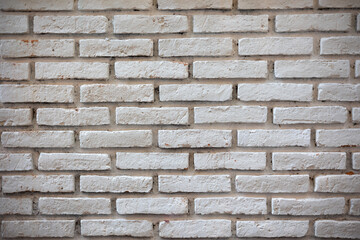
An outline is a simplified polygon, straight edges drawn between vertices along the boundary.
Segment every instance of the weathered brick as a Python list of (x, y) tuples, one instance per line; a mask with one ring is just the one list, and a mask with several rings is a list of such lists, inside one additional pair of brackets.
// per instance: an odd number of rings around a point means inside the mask
[(153, 236), (153, 226), (152, 222), (144, 220), (136, 220), (114, 219), (93, 219), (91, 220), (81, 220), (81, 234), (84, 236), (120, 236), (143, 237), (149, 237)]
[(74, 0), (2, 0), (0, 3), (0, 9), (7, 11), (58, 11), (62, 11), (73, 10), (74, 4)]
[(352, 165), (353, 169), (355, 169), (360, 170), (360, 153), (353, 153), (352, 156)]
[[(0, 26), (0, 34), (19, 34), (28, 33), (29, 29), (29, 26), (28, 17), (24, 15), (1, 15), (0, 18), (1, 25)], [(1, 2), (0, 5), (1, 7)]]
[(36, 62), (35, 65), (35, 78), (44, 80), (49, 79), (105, 79), (109, 78), (109, 64), (101, 62)]
[(360, 101), (360, 84), (353, 84), (331, 83), (320, 83), (318, 87), (318, 100), (323, 101)]
[(173, 215), (180, 214), (188, 214), (188, 202), (187, 198), (183, 198), (177, 197), (179, 198), (125, 198), (116, 200), (116, 207), (118, 214), (169, 214)]
[(108, 19), (104, 16), (34, 16), (34, 33), (39, 34), (46, 34), (44, 33), (53, 34), (95, 34), (106, 33), (108, 25)]
[(14, 176), (2, 176), (2, 191), (5, 193), (33, 192), (40, 192), (45, 193), (49, 192), (53, 193), (60, 192), (65, 193), (70, 192), (74, 192), (75, 188), (75, 183), (74, 176), (70, 175), (16, 175)]
[(11, 215), (15, 214), (26, 215), (31, 215), (32, 213), (32, 206), (33, 202), (31, 198), (11, 198), (7, 197), (5, 198), (0, 198), (0, 214), (3, 215)]
[(163, 57), (184, 56), (229, 56), (233, 54), (232, 39), (230, 38), (183, 38), (181, 39), (160, 39), (158, 45), (159, 43), (159, 56)]
[(242, 10), (249, 9), (297, 9), (312, 8), (313, 6), (313, 1), (311, 0), (266, 0), (265, 2), (261, 0), (239, 0), (238, 3), (238, 9)]
[(304, 237), (308, 231), (309, 227), (309, 221), (280, 220), (268, 220), (264, 221), (236, 221), (236, 236), (241, 237), (263, 237), (270, 238), (291, 237)]
[(82, 85), (80, 88), (80, 102), (154, 102), (154, 88), (152, 84), (131, 85), (123, 84), (94, 84), (90, 85)]
[(48, 215), (77, 215), (100, 214), (111, 214), (111, 204), (110, 199), (106, 198), (80, 198), (48, 197), (40, 197), (39, 200), (38, 207), (41, 214)]
[(3, 132), (1, 135), (1, 142), (3, 147), (14, 148), (18, 147), (31, 148), (71, 148), (75, 142), (74, 131), (23, 131), (21, 132)]
[(230, 179), (230, 175), (196, 175), (192, 176), (174, 175), (159, 175), (158, 179), (159, 183), (159, 191), (165, 193), (188, 192), (230, 192), (231, 190)]
[(321, 38), (320, 45), (320, 54), (323, 55), (342, 55), (347, 54), (352, 55), (356, 55), (360, 54), (360, 37), (352, 36), (344, 36), (342, 37), (337, 37)]
[(30, 74), (30, 67), (29, 63), (19, 63), (7, 62), (3, 62), (1, 63), (0, 64), (0, 80), (29, 80)]
[(350, 202), (350, 207), (349, 214), (351, 215), (355, 215), (359, 216), (360, 214), (360, 199), (351, 199)]
[(312, 88), (313, 90), (313, 85), (309, 84), (304, 84), (282, 83), (265, 83), (261, 84), (238, 84), (238, 99), (241, 101), (295, 101), (308, 102), (312, 101), (313, 97)]
[(110, 167), (111, 161), (109, 154), (100, 154), (78, 153), (40, 153), (38, 160), (38, 169), (46, 171), (59, 171), (63, 170), (67, 171), (71, 170), (72, 171), (83, 171), (104, 170), (110, 170), (111, 166)]
[(8, 40), (0, 40), (0, 55), (5, 58), (10, 58), (33, 57), (73, 57), (75, 53), (75, 41), (70, 39), (48, 40), (43, 39), (39, 40), (36, 39), (32, 40), (15, 40), (12, 39)]
[(159, 88), (160, 101), (217, 101), (221, 102), (224, 101), (228, 101), (232, 99), (232, 85), (228, 84), (221, 84), (223, 85), (217, 84), (173, 84), (169, 85), (160, 85)]
[(319, 7), (322, 8), (360, 8), (360, 2), (357, 0), (345, 0), (341, 1), (335, 0), (319, 0)]
[(360, 146), (360, 129), (352, 128), (354, 129), (346, 129), (328, 130), (322, 129), (316, 130), (316, 144), (317, 146), (328, 147), (353, 147)]
[(326, 32), (331, 31), (349, 31), (351, 28), (351, 13), (336, 13), (334, 14), (309, 14), (287, 15), (277, 15), (275, 19), (275, 24), (276, 32), (289, 32), (322, 31)]
[(268, 15), (258, 15), (254, 16), (250, 15), (236, 15), (232, 16), (220, 15), (193, 15), (193, 31), (196, 33), (210, 33), (233, 32), (268, 32)]
[(272, 155), (272, 169), (275, 170), (318, 170), (333, 169), (335, 170), (346, 169), (346, 153), (324, 152), (312, 152), (308, 153), (296, 152), (289, 153), (285, 152), (273, 152)]
[(110, 113), (108, 107), (94, 107), (90, 108), (65, 109), (61, 108), (37, 108), (37, 121), (38, 125), (59, 126), (76, 126), (99, 125), (105, 125), (110, 124)]
[(0, 85), (0, 102), (7, 103), (20, 103), (24, 102), (45, 103), (72, 103), (74, 100), (74, 87), (70, 85), (17, 85), (11, 84), (13, 85), (2, 84), (4, 85)]
[(345, 200), (342, 196), (337, 198), (306, 198), (302, 199), (288, 198), (272, 198), (272, 214), (275, 215), (296, 215), (294, 216), (301, 215), (335, 215), (344, 214), (345, 210)]
[(0, 126), (27, 126), (31, 125), (32, 121), (32, 113), (31, 109), (7, 109), (3, 108), (1, 109), (0, 110)]
[(0, 153), (0, 171), (26, 171), (33, 170), (33, 159), (31, 154), (29, 153)]
[(266, 38), (241, 38), (238, 43), (238, 49), (239, 55), (308, 55), (312, 54), (313, 50), (313, 38), (309, 37), (270, 37)]
[(193, 64), (193, 74), (194, 78), (266, 78), (268, 74), (267, 65), (267, 61), (261, 61), (239, 60), (225, 60), (227, 61), (221, 60), (223, 61), (195, 61)]
[(315, 235), (316, 237), (327, 238), (339, 238), (346, 239), (350, 238), (353, 239), (357, 239), (360, 235), (360, 221), (344, 221), (324, 220), (318, 220), (314, 222), (315, 231)]
[(145, 78), (149, 79), (158, 78), (183, 79), (188, 77), (188, 64), (184, 62), (159, 61), (121, 61), (115, 63), (115, 74), (116, 78)]
[(358, 14), (357, 17), (357, 31), (360, 31), (360, 14)]
[(102, 193), (106, 192), (119, 193), (134, 192), (147, 193), (151, 191), (153, 182), (152, 177), (132, 176), (107, 176), (85, 175), (81, 175), (80, 178), (80, 192), (89, 192)]
[(310, 133), (311, 133), (310, 129), (300, 130), (295, 129), (273, 130), (256, 129), (252, 130), (238, 130), (237, 134), (238, 136), (238, 140), (237, 145), (243, 147), (292, 147), (290, 146), (297, 147), (306, 147), (310, 146)]
[(152, 5), (153, 0), (134, 0), (130, 1), (126, 0), (79, 0), (78, 3), (78, 8), (81, 10), (110, 10), (112, 9), (117, 10), (134, 9), (141, 10), (145, 10), (149, 9)]
[(75, 220), (52, 220), (46, 219), (48, 220), (31, 220), (9, 221), (2, 221), (2, 236), (5, 238), (19, 238), (29, 237), (34, 238), (55, 237), (64, 237), (68, 238), (70, 237), (74, 237), (75, 227)]
[(297, 107), (279, 108), (277, 107), (273, 109), (273, 123), (276, 124), (320, 124), (341, 123), (345, 123), (347, 119), (348, 110), (344, 107), (336, 106), (320, 106), (316, 107)]
[(164, 10), (181, 10), (200, 9), (231, 9), (232, 7), (232, 0), (205, 0), (207, 1), (199, 0), (159, 0), (157, 1), (158, 7), (159, 9)]
[(317, 176), (315, 179), (315, 187), (314, 191), (317, 192), (341, 193), (360, 193), (360, 175), (325, 175), (323, 176)]
[(244, 214), (249, 215), (266, 214), (267, 210), (266, 202), (266, 198), (241, 197), (223, 197), (219, 198), (197, 198), (194, 200), (195, 206), (195, 213), (203, 215), (210, 214)]
[(180, 33), (188, 31), (188, 21), (186, 16), (174, 15), (158, 15), (154, 16), (142, 15), (115, 15), (113, 23), (114, 25), (114, 34), (144, 34), (167, 33)]
[(265, 193), (297, 193), (308, 192), (310, 186), (309, 175), (262, 175), (258, 176), (242, 175), (238, 175), (235, 180), (236, 188), (236, 192)]
[(80, 148), (98, 148), (121, 147), (150, 147), (152, 144), (152, 134), (151, 130), (132, 130), (128, 131), (81, 131), (79, 136), (80, 142)]
[(160, 148), (210, 148), (208, 147), (217, 148), (222, 148), (231, 147), (231, 142), (232, 138), (231, 134), (231, 130), (213, 130), (191, 129), (184, 130), (159, 130), (158, 135), (158, 144)]
[(120, 169), (144, 169), (142, 170), (150, 169), (166, 169), (187, 170), (189, 163), (189, 153), (154, 153), (156, 152), (148, 153), (142, 153), (120, 152), (116, 152), (116, 167)]
[(261, 152), (257, 153), (253, 152), (254, 153), (248, 152), (225, 152), (221, 153), (194, 153), (194, 164), (195, 170), (203, 170), (224, 169), (247, 170), (264, 170), (266, 166), (266, 154)]
[[(355, 63), (355, 77), (358, 78), (360, 77), (360, 60), (356, 60)], [(360, 22), (359, 24), (359, 31), (360, 29)], [(360, 20), (360, 17), (359, 18)]]
[(350, 65), (348, 60), (279, 60), (274, 62), (274, 67), (275, 77), (278, 78), (345, 78), (349, 77), (350, 71)]
[(112, 40), (106, 39), (83, 39), (79, 41), (80, 47), (80, 57), (116, 57), (139, 56), (153, 56), (153, 41), (149, 39), (138, 39), (120, 40), (110, 39)]

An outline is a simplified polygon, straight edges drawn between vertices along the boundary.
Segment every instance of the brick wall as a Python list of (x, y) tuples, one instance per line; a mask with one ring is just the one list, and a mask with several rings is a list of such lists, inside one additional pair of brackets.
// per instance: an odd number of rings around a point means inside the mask
[(1, 147), (0, 160), (1, 187), (0, 206), (1, 235), (4, 239), (21, 237), (46, 238), (103, 239), (122, 236), (151, 239), (170, 238), (221, 238), (225, 239), (250, 238), (360, 238), (360, 129), (357, 125), (360, 121), (360, 0), (0, 0), (0, 33), (0, 103)]

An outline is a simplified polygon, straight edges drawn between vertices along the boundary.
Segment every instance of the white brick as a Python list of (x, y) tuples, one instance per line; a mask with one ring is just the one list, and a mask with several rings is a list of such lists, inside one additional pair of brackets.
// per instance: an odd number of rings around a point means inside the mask
[(319, 221), (315, 221), (314, 228), (315, 226), (315, 236), (318, 237), (325, 238), (329, 238), (356, 239), (360, 236), (360, 221), (345, 221), (323, 220), (317, 220)]
[(199, 0), (159, 0), (157, 1), (158, 7), (159, 9), (164, 10), (180, 10), (199, 9), (231, 9), (232, 7), (232, 0), (205, 0), (207, 1)]
[(248, 152), (224, 152), (220, 153), (194, 153), (194, 162), (195, 170), (231, 169), (238, 170), (265, 170), (266, 164), (266, 153), (262, 152), (257, 153), (253, 152), (254, 153)]
[(272, 170), (316, 170), (320, 169), (323, 170), (328, 169), (335, 170), (346, 169), (346, 153), (328, 152), (312, 152), (308, 153), (296, 152), (291, 153), (285, 152), (276, 152), (272, 154)]
[(32, 121), (32, 113), (31, 109), (8, 109), (2, 108), (4, 109), (0, 109), (0, 126), (26, 126), (31, 125)]
[(224, 85), (216, 84), (172, 84), (170, 85), (160, 85), (159, 88), (160, 101), (219, 101), (219, 102), (231, 100), (232, 98), (232, 85), (228, 84), (222, 84)]
[(159, 56), (163, 57), (182, 56), (229, 56), (233, 54), (232, 39), (230, 38), (183, 38), (181, 39), (160, 39), (158, 45), (159, 43)]
[(34, 16), (34, 33), (41, 34), (47, 33), (54, 34), (95, 34), (106, 33), (108, 25), (108, 19), (104, 16)]
[(115, 74), (116, 78), (146, 78), (150, 79), (157, 78), (183, 79), (188, 77), (188, 64), (184, 62), (159, 61), (121, 61), (115, 63)]
[(74, 237), (75, 227), (75, 220), (52, 220), (46, 219), (48, 220), (36, 220), (6, 221), (2, 221), (2, 236), (5, 238), (16, 238), (21, 237), (19, 238), (29, 237), (33, 238), (56, 237)]
[(0, 64), (0, 80), (29, 80), (30, 72), (30, 67), (29, 63), (19, 63), (7, 62), (3, 62), (1, 63)]
[(159, 191), (165, 193), (188, 192), (230, 192), (231, 190), (230, 179), (230, 175), (199, 175), (191, 176), (169, 175), (161, 175), (158, 177), (159, 183)]
[(40, 197), (39, 200), (38, 207), (41, 214), (48, 215), (77, 215), (100, 214), (111, 214), (111, 203), (110, 199), (106, 198), (62, 198), (44, 197)]
[(267, 61), (261, 61), (239, 60), (224, 60), (222, 61), (195, 61), (193, 64), (193, 74), (194, 78), (266, 78), (268, 74), (267, 65)]
[(357, 0), (345, 0), (341, 1), (335, 0), (319, 0), (319, 7), (324, 8), (360, 8), (360, 2)]
[(29, 26), (28, 17), (24, 15), (1, 15), (0, 18), (1, 25), (0, 26), (0, 34), (19, 34), (28, 33), (29, 29)]
[(309, 221), (303, 221), (281, 220), (269, 220), (265, 221), (236, 221), (236, 236), (241, 237), (263, 237), (270, 238), (291, 237), (304, 237), (308, 231), (309, 227)]
[(210, 148), (218, 148), (231, 147), (231, 142), (232, 138), (231, 134), (231, 130), (214, 130), (192, 129), (188, 129), (184, 130), (159, 130), (158, 135), (158, 144), (160, 148)]
[(237, 175), (235, 181), (236, 187), (236, 191), (239, 192), (262, 193), (299, 193), (308, 192), (309, 190), (310, 183), (309, 179), (309, 175), (262, 175), (258, 176), (242, 175)]
[(44, 40), (14, 40), (0, 40), (0, 48), (1, 56), (5, 58), (35, 57), (73, 57), (75, 53), (75, 41), (70, 39), (48, 40), (42, 39)]
[(279, 60), (275, 62), (274, 67), (275, 77), (278, 78), (345, 78), (349, 77), (350, 71), (350, 65), (348, 60)]
[(90, 85), (82, 85), (80, 88), (80, 102), (154, 102), (154, 88), (152, 84), (131, 85), (123, 84), (94, 84)]
[(0, 198), (0, 214), (3, 215), (13, 214), (30, 215), (32, 214), (32, 206), (33, 202), (31, 198)]
[(300, 130), (295, 129), (273, 130), (256, 129), (252, 130), (238, 130), (237, 134), (238, 136), (238, 141), (237, 145), (243, 147), (289, 147), (293, 146), (302, 147), (306, 147), (310, 146), (310, 137), (311, 131), (310, 129)]
[(95, 220), (81, 220), (81, 234), (84, 236), (120, 236), (143, 237), (151, 237), (153, 234), (153, 226), (152, 222), (143, 220), (136, 220), (114, 219), (97, 219)]
[(350, 207), (349, 214), (351, 215), (355, 215), (359, 216), (360, 214), (360, 199), (350, 199)]
[[(360, 60), (356, 60), (355, 63), (355, 77), (358, 78), (360, 77)], [(359, 32), (360, 30), (360, 16), (359, 18)]]
[(194, 107), (194, 119), (195, 123), (265, 123), (267, 118), (267, 107), (255, 106), (217, 106), (213, 107)]
[(152, 177), (132, 176), (101, 176), (90, 175), (86, 176), (80, 176), (80, 192), (92, 192), (101, 193), (108, 192), (117, 193), (136, 192), (147, 193), (151, 191), (153, 182)]
[(309, 37), (270, 37), (266, 38), (243, 38), (239, 40), (238, 45), (238, 49), (239, 55), (310, 55), (313, 51), (313, 38)]
[(112, 40), (106, 39), (83, 39), (79, 41), (80, 47), (80, 57), (115, 57), (138, 56), (153, 56), (153, 41), (149, 39), (138, 39), (120, 40), (110, 39)]
[(349, 129), (327, 130), (324, 129), (316, 130), (316, 145), (318, 146), (329, 147), (353, 147), (360, 146), (360, 129), (352, 128), (354, 129)]
[(155, 169), (185, 170), (188, 168), (189, 162), (189, 153), (158, 153), (154, 152), (150, 153), (139, 153), (121, 152), (117, 152), (116, 155), (116, 167), (120, 169), (153, 169)]
[(54, 102), (63, 103), (72, 103), (74, 100), (74, 87), (70, 85), (13, 85), (15, 84), (9, 85), (4, 84), (0, 86), (0, 102), (7, 103), (35, 102), (48, 103)]
[(115, 15), (113, 25), (114, 23), (114, 34), (144, 34), (167, 33), (178, 33), (187, 32), (188, 28), (188, 21), (186, 16), (174, 15), (158, 15), (154, 16), (142, 15)]
[(38, 79), (82, 79), (105, 79), (109, 78), (109, 64), (101, 62), (36, 62), (35, 65), (35, 78)]
[(313, 6), (313, 1), (311, 0), (265, 0), (267, 1), (259, 0), (239, 0), (238, 3), (238, 9), (295, 9), (312, 8)]
[(319, 176), (315, 178), (315, 187), (314, 191), (317, 192), (343, 193), (360, 193), (360, 175), (326, 175), (324, 176)]
[(360, 101), (360, 84), (351, 84), (329, 83), (320, 83), (318, 87), (319, 90), (318, 95), (318, 100), (323, 101)]
[(358, 14), (357, 17), (357, 31), (360, 31), (360, 14)]
[(310, 14), (288, 15), (277, 15), (275, 19), (275, 24), (276, 32), (293, 32), (316, 31), (326, 31), (324, 32), (333, 31), (349, 31), (351, 28), (351, 13), (337, 13), (335, 14)]
[(133, 9), (144, 10), (149, 9), (152, 5), (153, 0), (130, 0), (132, 1), (124, 0), (79, 0), (78, 3), (78, 8), (81, 10), (102, 10), (117, 9), (115, 10)]
[(23, 131), (21, 132), (3, 132), (1, 136), (1, 142), (4, 147), (8, 147), (12, 148), (16, 147), (35, 148), (71, 148), (75, 142), (74, 131)]
[(352, 165), (353, 169), (360, 169), (360, 153), (353, 153), (352, 156)]
[(169, 214), (173, 215), (178, 214), (188, 214), (188, 202), (187, 198), (183, 198), (177, 197), (179, 198), (125, 198), (116, 200), (116, 208), (118, 214)]
[(67, 171), (70, 170), (82, 171), (105, 170), (110, 170), (111, 166), (111, 160), (109, 154), (98, 154), (76, 153), (40, 153), (38, 160), (38, 169), (48, 171), (59, 171), (63, 170)]
[(31, 192), (40, 192), (44, 193), (51, 192), (53, 193), (58, 192), (66, 193), (67, 192), (74, 192), (75, 189), (74, 184), (75, 186), (74, 176), (70, 175), (18, 175), (16, 176), (2, 176), (2, 189), (4, 193), (8, 193)]
[(160, 237), (167, 238), (214, 238), (231, 237), (231, 221), (222, 219), (213, 219), (211, 220), (193, 220), (171, 221), (166, 221), (160, 222), (159, 227), (159, 233)]
[(309, 84), (304, 84), (282, 83), (265, 83), (261, 84), (238, 84), (238, 99), (241, 101), (299, 101), (308, 102), (312, 101), (312, 91), (313, 85)]
[(80, 140), (80, 148), (96, 148), (119, 147), (150, 147), (152, 144), (152, 134), (151, 130), (132, 130), (128, 131), (81, 131), (79, 136)]
[(267, 213), (266, 198), (241, 197), (222, 197), (220, 198), (197, 198), (194, 200), (195, 208), (195, 213), (200, 215), (213, 214), (244, 214), (248, 215), (265, 214)]
[(323, 55), (329, 55), (348, 54), (353, 55), (360, 54), (360, 37), (352, 36), (345, 36), (341, 37), (337, 37), (321, 38), (320, 45), (320, 54)]
[(268, 15), (258, 15), (254, 16), (250, 15), (236, 15), (232, 16), (220, 15), (194, 15), (193, 20), (194, 22), (193, 27), (193, 31), (196, 33), (204, 32), (205, 33), (231, 32), (268, 32)]
[(0, 3), (0, 9), (5, 10), (29, 11), (56, 11), (69, 10), (73, 10), (74, 3), (72, 2), (75, 0), (2, 0)]
[(59, 126), (75, 126), (98, 125), (105, 125), (110, 124), (110, 113), (108, 107), (94, 107), (90, 108), (65, 109), (61, 108), (37, 108), (37, 121), (38, 125)]
[(303, 107), (275, 108), (273, 110), (273, 123), (276, 124), (320, 124), (341, 123), (345, 123), (347, 119), (348, 110), (344, 107), (336, 106), (319, 106), (317, 107)]
[(129, 125), (127, 124), (144, 125), (184, 125), (188, 124), (189, 118), (188, 108), (178, 107), (173, 107), (151, 108), (126, 107), (120, 107), (116, 109), (116, 124), (122, 124)]
[(296, 216), (301, 215), (312, 215), (310, 216), (319, 215), (335, 215), (344, 214), (345, 210), (345, 200), (342, 196), (337, 198), (307, 198), (303, 199), (287, 198), (272, 198), (272, 215), (292, 215)]
[(29, 153), (0, 153), (0, 171), (26, 171), (33, 170), (33, 159), (31, 154)]

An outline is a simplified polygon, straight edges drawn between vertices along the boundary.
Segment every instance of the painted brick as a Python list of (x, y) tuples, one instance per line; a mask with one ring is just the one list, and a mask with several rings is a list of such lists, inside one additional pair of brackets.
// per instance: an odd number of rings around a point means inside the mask
[(31, 215), (32, 213), (32, 206), (33, 202), (31, 198), (13, 198), (3, 197), (5, 198), (0, 198), (0, 214), (3, 215), (11, 215), (15, 214), (26, 215)]
[(312, 8), (313, 6), (313, 1), (309, 0), (266, 0), (265, 2), (261, 0), (239, 0), (238, 3), (238, 9), (242, 10), (249, 9), (295, 9)]
[[(0, 34), (19, 34), (28, 33), (29, 31), (29, 26), (28, 17), (24, 15), (1, 15), (0, 18), (1, 25), (0, 26)], [(1, 2), (0, 5), (1, 7)]]
[(360, 2), (356, 0), (346, 0), (342, 1), (332, 0), (319, 0), (319, 7), (324, 8), (360, 8)]
[(33, 170), (33, 159), (31, 154), (29, 153), (0, 153), (0, 171), (26, 171)]
[(157, 1), (158, 7), (159, 9), (164, 10), (181, 10), (200, 9), (231, 9), (232, 7), (232, 0), (205, 0), (207, 1), (199, 0), (159, 0)]
[(352, 84), (330, 83), (320, 83), (318, 87), (318, 100), (323, 101), (360, 101), (360, 84)]
[(359, 193), (360, 191), (360, 175), (325, 175), (323, 176), (319, 176), (315, 178), (315, 187), (314, 191), (317, 192), (341, 193)]
[(348, 36), (344, 37), (337, 37), (321, 38), (320, 45), (320, 54), (323, 55), (335, 55), (342, 54), (342, 55), (346, 54), (355, 55), (360, 54), (360, 37), (351, 36)]
[(4, 108), (0, 109), (0, 126), (28, 126), (32, 124), (32, 113), (31, 109), (7, 109)]
[[(360, 60), (356, 60), (355, 63), (355, 77), (358, 78), (360, 77)], [(359, 21), (359, 32), (360, 30), (360, 17), (358, 17)]]
[(315, 235), (316, 237), (327, 238), (337, 238), (350, 239), (348, 238), (354, 239), (358, 238), (360, 234), (360, 221), (344, 221), (324, 220), (317, 220), (319, 221), (315, 221), (314, 225), (315, 229)]
[(169, 175), (161, 175), (158, 177), (159, 185), (159, 191), (163, 193), (191, 192), (230, 192), (231, 188), (230, 183), (230, 175), (199, 175), (191, 176)]
[(7, 62), (3, 62), (1, 63), (0, 64), (0, 80), (29, 80), (30, 74), (30, 67), (29, 63), (19, 63)]
[(360, 146), (360, 140), (359, 136), (360, 132), (360, 129), (354, 129), (356, 128), (352, 129), (348, 129), (328, 130), (322, 129), (316, 130), (316, 144), (317, 146), (328, 147), (353, 147)]
[(152, 5), (153, 0), (134, 0), (130, 1), (126, 0), (79, 0), (78, 3), (78, 8), (81, 10), (111, 10), (109, 9), (119, 10), (132, 9), (145, 10), (149, 9)]
[(360, 199), (351, 199), (350, 202), (350, 208), (349, 213), (350, 215), (354, 215), (359, 216), (360, 214)]
[(62, 11), (73, 10), (74, 4), (74, 0), (2, 0), (0, 4), (0, 9), (7, 11), (11, 10), (20, 11)]
[(353, 169), (360, 169), (360, 153), (353, 153), (352, 156), (352, 165)]

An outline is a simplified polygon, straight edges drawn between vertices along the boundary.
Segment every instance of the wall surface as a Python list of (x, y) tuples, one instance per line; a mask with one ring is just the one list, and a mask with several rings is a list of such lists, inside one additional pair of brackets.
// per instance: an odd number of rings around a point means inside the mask
[(302, 239), (325, 238), (360, 238), (360, 34), (360, 0), (0, 0), (0, 103), (0, 167), (1, 183), (0, 204), (1, 238), (38, 238), (111, 239), (212, 238), (232, 239), (245, 238), (298, 238)]

